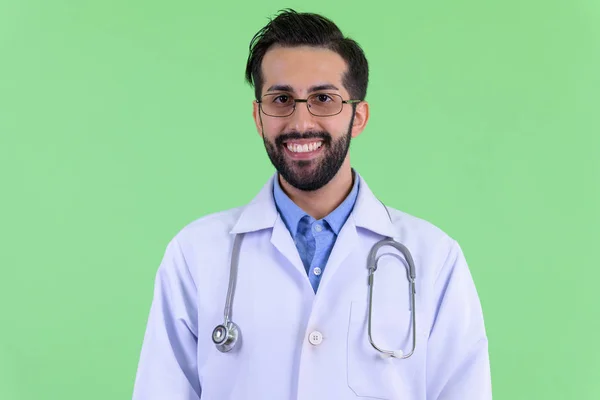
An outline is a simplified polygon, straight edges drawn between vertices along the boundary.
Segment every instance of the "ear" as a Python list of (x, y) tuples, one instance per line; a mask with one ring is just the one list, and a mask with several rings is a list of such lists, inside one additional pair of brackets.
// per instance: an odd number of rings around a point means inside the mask
[(262, 137), (263, 135), (262, 118), (260, 114), (260, 109), (259, 104), (255, 101), (253, 101), (253, 117), (258, 134)]
[(354, 138), (360, 135), (366, 126), (370, 116), (369, 105), (366, 101), (361, 102), (356, 105), (356, 110), (351, 132), (352, 138)]

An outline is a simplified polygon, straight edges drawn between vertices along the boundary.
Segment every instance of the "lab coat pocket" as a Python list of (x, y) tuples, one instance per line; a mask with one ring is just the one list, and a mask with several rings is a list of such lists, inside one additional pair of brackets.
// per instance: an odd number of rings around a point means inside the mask
[[(349, 386), (356, 396), (372, 399), (390, 400), (411, 399), (414, 388), (411, 364), (411, 358), (405, 359), (382, 357), (382, 354), (371, 345), (368, 334), (368, 303), (364, 301), (353, 301), (351, 305), (347, 341), (347, 377)], [(412, 347), (412, 334), (411, 313), (408, 307), (392, 307), (374, 303), (372, 323), (372, 337), (375, 344), (379, 347), (386, 350), (401, 350), (408, 354)]]

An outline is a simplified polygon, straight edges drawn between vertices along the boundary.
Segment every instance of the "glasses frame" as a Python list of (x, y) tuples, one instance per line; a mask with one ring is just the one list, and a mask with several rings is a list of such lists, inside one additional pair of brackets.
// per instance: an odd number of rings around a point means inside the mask
[[(305, 103), (308, 111), (312, 115), (318, 117), (329, 117), (334, 116), (340, 114), (343, 110), (343, 104), (354, 104), (362, 102), (364, 100), (356, 99), (352, 99), (344, 100), (342, 96), (338, 94), (334, 93), (315, 93), (310, 95), (304, 99), (296, 99), (291, 95), (284, 93), (272, 93), (263, 95), (260, 100), (254, 100), (259, 106), (260, 111), (264, 114), (271, 117), (279, 118), (283, 118), (291, 116), (295, 112), (297, 103)], [(342, 105), (337, 113), (332, 114), (322, 115), (314, 114), (310, 109), (308, 104), (308, 100), (318, 95), (338, 96), (341, 100)], [(285, 115), (275, 115), (269, 114), (265, 112), (262, 106), (263, 100), (266, 96), (276, 96), (279, 95), (285, 95), (293, 98), (294, 104), (290, 113)]]

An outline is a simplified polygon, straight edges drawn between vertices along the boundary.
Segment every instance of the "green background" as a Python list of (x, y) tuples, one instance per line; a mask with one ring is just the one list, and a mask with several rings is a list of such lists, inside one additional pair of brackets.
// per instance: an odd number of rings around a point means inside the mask
[(157, 267), (169, 240), (188, 222), (207, 214), (249, 202), (273, 171), (251, 117), (253, 90), (242, 81), (249, 41), (277, 10), (287, 7), (326, 14), (363, 46), (370, 62), (371, 78), (367, 98), (371, 105), (371, 121), (363, 134), (352, 143), (352, 162), (385, 203), (434, 223), (459, 241), (470, 265), (481, 298), (489, 336), (494, 398), (499, 400), (600, 399), (600, 317), (598, 249), (600, 238), (600, 3), (596, 0), (364, 2), (307, 0), (242, 2), (156, 1), (12, 1), (0, 0), (0, 400), (62, 399), (130, 399)]

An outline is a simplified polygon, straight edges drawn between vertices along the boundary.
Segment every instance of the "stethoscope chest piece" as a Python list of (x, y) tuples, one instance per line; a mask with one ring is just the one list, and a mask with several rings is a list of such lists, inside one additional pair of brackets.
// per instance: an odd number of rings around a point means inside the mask
[(216, 346), (219, 351), (224, 352), (229, 352), (236, 344), (238, 340), (239, 336), (239, 327), (234, 323), (229, 321), (224, 324), (221, 324), (215, 327), (212, 333), (212, 341)]

